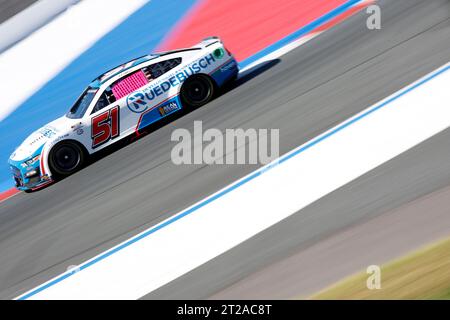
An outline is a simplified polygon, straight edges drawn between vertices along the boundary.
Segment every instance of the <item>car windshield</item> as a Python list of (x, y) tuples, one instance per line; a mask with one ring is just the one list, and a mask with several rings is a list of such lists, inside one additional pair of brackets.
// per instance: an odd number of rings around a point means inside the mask
[(68, 118), (77, 119), (82, 118), (90, 104), (94, 98), (96, 93), (97, 93), (98, 89), (90, 88), (90, 87), (84, 91), (84, 92), (79, 98), (66, 115)]

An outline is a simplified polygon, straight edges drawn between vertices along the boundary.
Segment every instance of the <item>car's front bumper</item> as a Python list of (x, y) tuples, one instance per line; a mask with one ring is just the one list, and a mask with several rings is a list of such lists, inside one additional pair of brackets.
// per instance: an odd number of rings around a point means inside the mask
[(22, 191), (30, 191), (38, 189), (43, 187), (48, 184), (52, 182), (51, 178), (47, 175), (41, 172), (40, 160), (36, 161), (36, 162), (29, 166), (23, 166), (24, 161), (15, 161), (9, 160), (9, 164), (12, 172), (16, 188)]

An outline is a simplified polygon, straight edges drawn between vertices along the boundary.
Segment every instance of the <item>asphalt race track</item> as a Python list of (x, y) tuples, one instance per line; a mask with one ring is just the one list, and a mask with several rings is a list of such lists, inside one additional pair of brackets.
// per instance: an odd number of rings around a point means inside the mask
[[(175, 166), (170, 159), (172, 129), (179, 128), (193, 129), (193, 120), (203, 120), (203, 128), (280, 128), (280, 153), (289, 151), (446, 63), (450, 56), (450, 0), (392, 0), (380, 2), (382, 9), (382, 31), (371, 31), (366, 28), (366, 16), (364, 12), (353, 17), (326, 33), (240, 81), (236, 87), (204, 107), (188, 114), (94, 163), (80, 172), (44, 190), (30, 194), (20, 194), (0, 204), (0, 298), (12, 298), (64, 271), (68, 266), (76, 265), (166, 218), (254, 170), (256, 166)], [(224, 256), (210, 262), (202, 276), (198, 269), (151, 294), (147, 298), (206, 298), (222, 290), (255, 271), (294, 252), (296, 247), (311, 245), (343, 228), (352, 226), (450, 184), (450, 156), (448, 139), (439, 139), (428, 147), (420, 146), (377, 169), (376, 182), (367, 179), (360, 183), (375, 183), (375, 190), (360, 188), (368, 193), (381, 190), (390, 196), (381, 197), (376, 205), (364, 210), (372, 198), (359, 194), (356, 210), (323, 210), (323, 208), (351, 198), (350, 192), (342, 193), (333, 198), (326, 197), (309, 207), (309, 218), (302, 221), (303, 228), (285, 230), (277, 236), (283, 238), (283, 244), (273, 245), (252, 239), (235, 249), (241, 252), (255, 252), (244, 260), (239, 254)], [(400, 174), (395, 184), (382, 176), (393, 167), (406, 168), (408, 174)], [(264, 233), (265, 240), (278, 239), (271, 231), (282, 230), (278, 224)], [(418, 152), (421, 167), (414, 167)], [(415, 172), (422, 172), (419, 180), (414, 178)], [(407, 188), (415, 180), (414, 188)]]

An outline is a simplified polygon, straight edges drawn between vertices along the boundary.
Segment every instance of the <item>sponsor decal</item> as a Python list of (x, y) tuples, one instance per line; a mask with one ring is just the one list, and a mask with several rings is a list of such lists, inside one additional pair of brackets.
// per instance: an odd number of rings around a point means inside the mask
[(51, 138), (56, 134), (57, 130), (55, 128), (51, 127), (45, 127), (38, 131), (38, 132), (44, 136), (48, 138)]
[(178, 104), (175, 102), (173, 101), (159, 107), (159, 111), (162, 116), (166, 115), (175, 111), (179, 109)]
[(45, 138), (45, 137), (46, 136), (42, 135), (40, 136), (34, 140), (30, 143), (30, 146), (32, 146), (41, 140)]
[(221, 48), (219, 48), (215, 50), (214, 51), (213, 53), (216, 58), (219, 59), (223, 58), (224, 54), (224, 50)]
[(68, 137), (69, 136), (68, 132), (67, 134), (62, 135), (57, 138), (53, 141), (53, 145), (62, 140)]
[[(38, 161), (39, 161), (41, 155), (39, 155), (41, 154), (37, 155), (26, 161), (22, 163), (21, 162), (21, 167), (23, 168), (27, 168), (31, 166), (37, 162)], [(30, 167), (29, 169), (31, 169)]]
[(132, 94), (127, 97), (127, 105), (130, 111), (137, 113), (141, 113), (147, 110), (148, 106), (147, 107), (147, 103), (145, 100), (145, 96), (142, 92), (139, 92)]
[(69, 137), (69, 133), (62, 135), (58, 137), (52, 141), (44, 145), (47, 146), (52, 147), (58, 143), (59, 142), (63, 140), (68, 137)]
[(84, 127), (81, 121), (80, 123), (78, 123), (72, 126), (71, 127), (75, 133), (79, 134), (77, 135), (82, 135), (84, 132), (83, 127)]
[(220, 68), (220, 71), (223, 72), (228, 71), (235, 68), (236, 67), (236, 63), (234, 60), (224, 66)]
[(43, 139), (47, 138), (49, 139), (53, 137), (59, 131), (54, 128), (49, 126), (47, 126), (37, 131), (38, 134), (41, 134), (37, 138), (30, 142), (29, 145), (32, 146), (37, 143)]
[(153, 100), (169, 91), (171, 89), (179, 86), (191, 75), (199, 73), (204, 69), (208, 68), (216, 59), (214, 54), (210, 54), (190, 64), (171, 76), (166, 80), (160, 83), (156, 83), (131, 94), (127, 98), (127, 105), (130, 111), (137, 113), (142, 113), (146, 111)]

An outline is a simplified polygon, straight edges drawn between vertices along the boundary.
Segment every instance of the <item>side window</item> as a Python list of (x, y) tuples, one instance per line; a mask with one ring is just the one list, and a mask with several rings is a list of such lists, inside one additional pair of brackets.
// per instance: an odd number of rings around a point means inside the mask
[(98, 100), (92, 112), (92, 114), (104, 108), (114, 102), (124, 97), (146, 85), (151, 81), (159, 77), (170, 70), (181, 64), (182, 58), (174, 58), (168, 60), (162, 61), (143, 68), (125, 76), (116, 81), (108, 88), (105, 91)]
[(111, 89), (112, 88), (107, 88), (102, 94), (95, 105), (91, 114), (92, 114), (102, 109), (115, 102), (117, 100), (116, 99)]
[(175, 58), (163, 61), (151, 65), (142, 69), (142, 70), (146, 76), (150, 81), (157, 78), (174, 68), (181, 64), (182, 60), (181, 58)]

